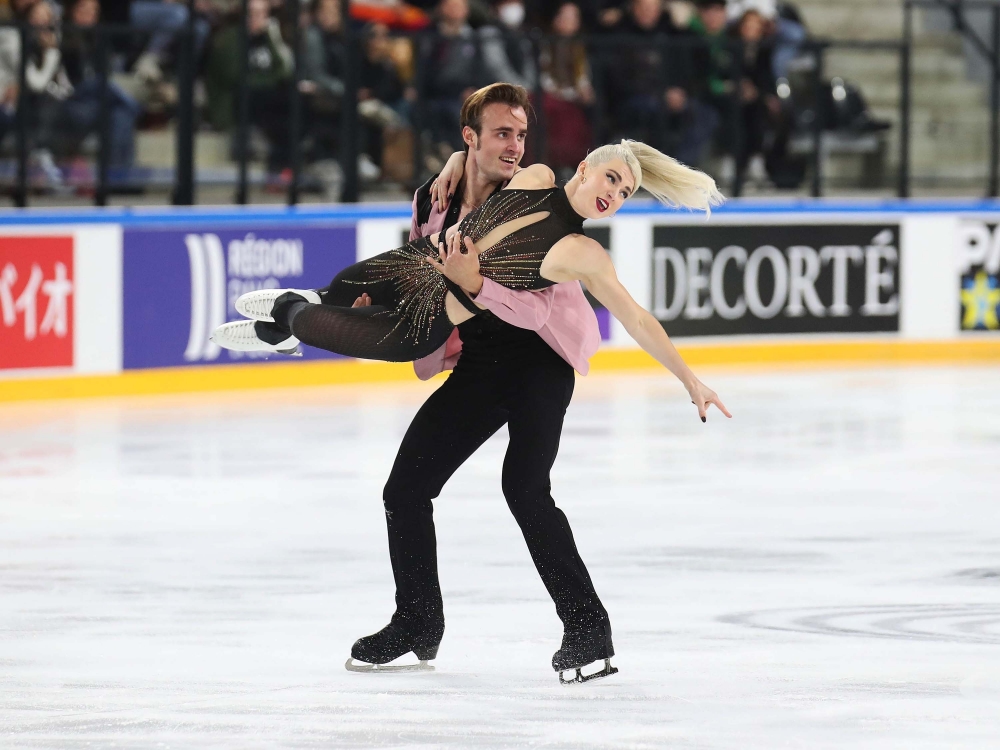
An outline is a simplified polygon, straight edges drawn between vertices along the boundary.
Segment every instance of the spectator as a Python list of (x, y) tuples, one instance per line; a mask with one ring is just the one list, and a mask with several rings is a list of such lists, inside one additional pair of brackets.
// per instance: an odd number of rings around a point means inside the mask
[(433, 31), (421, 41), (420, 54), (424, 62), (424, 78), (421, 82), (421, 97), (424, 107), (424, 120), (432, 146), (437, 153), (431, 156), (446, 158), (453, 152), (464, 148), (459, 133), (458, 123), (462, 103), (469, 94), (481, 87), (498, 79), (490, 75), (483, 57), (480, 41), (468, 22), (469, 12), (469, 0), (440, 0), (437, 9), (437, 22)]
[(319, 99), (326, 99), (326, 106), (320, 107), (328, 112), (338, 109), (344, 92), (343, 75), (346, 51), (343, 39), (343, 16), (340, 0), (312, 0), (312, 19), (305, 30), (303, 44), (302, 75), (302, 92)]
[(338, 156), (340, 116), (344, 91), (343, 73), (345, 69), (346, 49), (343, 36), (344, 19), (340, 0), (312, 0), (312, 18), (305, 30), (303, 42), (302, 77), (299, 90), (305, 95), (305, 109), (308, 123), (306, 129), (310, 137), (310, 158), (315, 159), (332, 159)]
[(483, 40), (483, 52), (485, 65), (497, 81), (507, 82), (523, 86), (530, 92), (535, 89), (537, 82), (537, 73), (532, 46), (526, 35), (524, 24), (526, 12), (523, 0), (499, 0), (495, 10), (500, 24), (499, 28), (487, 26), (482, 29), (480, 33)]
[[(62, 45), (62, 63), (68, 80), (72, 87), (72, 92), (63, 103), (59, 118), (62, 132), (70, 134), (70, 139), (79, 139), (86, 134), (98, 130), (101, 118), (101, 99), (104, 88), (93, 29), (100, 20), (100, 6), (98, 0), (75, 0), (66, 10), (70, 27), (65, 33)], [(126, 169), (133, 165), (135, 128), (141, 109), (137, 102), (110, 79), (106, 86), (109, 129), (109, 160), (112, 167)]]
[(739, 85), (740, 97), (743, 107), (746, 155), (760, 153), (764, 146), (765, 134), (771, 125), (775, 124), (781, 113), (780, 102), (776, 94), (776, 83), (773, 71), (773, 41), (765, 35), (769, 24), (759, 11), (750, 8), (739, 20), (736, 29), (738, 38), (742, 45), (742, 78)]
[(557, 173), (571, 171), (583, 160), (592, 143), (592, 132), (586, 109), (593, 105), (595, 99), (586, 47), (579, 37), (581, 29), (581, 10), (575, 2), (564, 2), (557, 11), (551, 26), (551, 37), (544, 41), (540, 52), (541, 72), (541, 83), (544, 93), (543, 105), (547, 130), (547, 164)]
[(758, 12), (766, 21), (768, 28), (766, 34), (770, 39), (773, 50), (772, 59), (772, 67), (775, 78), (787, 77), (791, 61), (799, 54), (808, 36), (805, 26), (794, 8), (784, 3), (778, 3), (774, 0), (735, 0), (728, 5), (729, 17), (735, 20), (742, 18), (747, 11), (753, 10)]
[[(0, 27), (0, 141), (14, 123), (19, 92), (19, 82), (21, 47), (20, 33), (17, 27)], [(35, 0), (15, 0), (9, 7), (10, 21), (20, 22), (25, 20), (25, 14)]]
[(662, 0), (632, 0), (627, 18), (616, 29), (623, 36), (614, 48), (607, 67), (612, 72), (608, 81), (616, 127), (621, 134), (649, 143), (674, 156), (686, 164), (698, 165), (718, 125), (718, 114), (691, 96), (691, 89), (699, 83), (691, 69), (692, 50), (689, 44), (683, 43), (671, 45), (667, 38), (679, 36), (680, 32), (664, 12)]
[(703, 84), (701, 96), (718, 111), (723, 120), (729, 119), (732, 109), (732, 96), (736, 86), (732, 79), (732, 42), (727, 32), (727, 0), (699, 0), (697, 15), (691, 19), (689, 29), (694, 35), (702, 39), (704, 43), (696, 55), (695, 66), (703, 70)]
[[(101, 15), (107, 23), (127, 25), (140, 32), (150, 35), (133, 67), (135, 73), (144, 83), (152, 84), (160, 82), (163, 77), (162, 68), (179, 33), (187, 27), (189, 15), (187, 3), (183, 0), (101, 0)], [(194, 24), (196, 57), (201, 55), (210, 30), (207, 21), (198, 15)]]
[[(288, 119), (289, 99), (288, 82), (292, 74), (293, 62), (291, 51), (282, 38), (278, 21), (271, 16), (271, 7), (268, 0), (248, 0), (247, 21), (247, 77), (249, 122), (263, 132), (269, 143), (268, 168), (272, 171), (279, 171), (289, 164), (289, 138)], [(210, 122), (217, 128), (230, 129), (235, 123), (238, 100), (240, 40), (238, 30), (234, 25), (219, 33), (210, 57), (205, 78), (208, 100), (207, 113)]]
[(409, 102), (415, 97), (415, 92), (406, 89), (391, 57), (390, 41), (388, 27), (376, 23), (367, 29), (364, 38), (364, 49), (359, 72), (358, 111), (362, 128), (362, 154), (358, 172), (367, 179), (379, 179), (383, 156), (384, 135), (386, 131), (398, 128), (404, 124)]
[(42, 171), (51, 188), (62, 188), (63, 181), (61, 173), (55, 164), (52, 153), (55, 137), (58, 130), (58, 120), (61, 104), (73, 91), (63, 67), (59, 46), (58, 28), (53, 7), (45, 0), (40, 0), (25, 10), (25, 20), (31, 28), (25, 62), (25, 76), (26, 94), (25, 111), (20, 115), (28, 118), (27, 129), (33, 144), (31, 156)]

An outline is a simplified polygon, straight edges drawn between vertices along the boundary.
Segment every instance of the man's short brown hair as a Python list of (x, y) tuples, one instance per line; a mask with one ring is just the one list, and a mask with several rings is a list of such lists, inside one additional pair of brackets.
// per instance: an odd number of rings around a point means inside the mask
[(477, 136), (481, 135), (482, 121), (482, 114), (486, 106), (498, 103), (508, 105), (511, 109), (519, 107), (524, 109), (526, 115), (530, 116), (531, 106), (527, 91), (523, 86), (501, 82), (488, 85), (478, 90), (469, 96), (463, 104), (460, 116), (460, 126), (463, 130), (467, 126), (473, 129)]

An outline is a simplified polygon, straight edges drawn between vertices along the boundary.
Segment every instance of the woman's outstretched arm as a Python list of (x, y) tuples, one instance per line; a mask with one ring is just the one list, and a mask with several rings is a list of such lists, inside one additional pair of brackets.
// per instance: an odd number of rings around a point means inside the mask
[(732, 416), (716, 393), (702, 383), (694, 374), (677, 351), (659, 322), (635, 301), (619, 280), (610, 257), (598, 243), (588, 238), (578, 236), (562, 240), (551, 250), (542, 267), (542, 276), (557, 281), (579, 280), (583, 282), (592, 295), (615, 316), (639, 345), (678, 378), (686, 388), (701, 417), (705, 422), (708, 405), (713, 404), (727, 417)]

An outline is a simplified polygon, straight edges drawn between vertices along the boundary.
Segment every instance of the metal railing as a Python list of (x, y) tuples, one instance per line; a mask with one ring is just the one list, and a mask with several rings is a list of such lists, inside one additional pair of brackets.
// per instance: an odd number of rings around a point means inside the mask
[[(990, 97), (989, 101), (990, 115), (990, 158), (988, 182), (986, 193), (988, 197), (998, 197), (1000, 193), (1000, 4), (995, 0), (906, 0), (904, 7), (904, 42), (908, 49), (912, 49), (914, 34), (914, 13), (917, 8), (940, 9), (948, 12), (951, 17), (953, 29), (971, 43), (972, 48), (986, 61), (990, 70)], [(991, 16), (989, 41), (983, 39), (969, 21), (967, 13), (972, 10), (989, 11)], [(909, 140), (909, 126), (911, 110), (908, 95), (905, 113), (905, 136)], [(909, 67), (905, 75), (909, 79)]]
[[(809, 40), (800, 47), (804, 54), (813, 56), (812, 87), (813, 111), (810, 154), (811, 194), (818, 197), (824, 194), (824, 134), (827, 120), (824, 94), (826, 57), (831, 50), (883, 51), (899, 55), (899, 121), (897, 195), (907, 198), (911, 193), (912, 60), (914, 45), (914, 11), (918, 8), (945, 8), (953, 14), (955, 30), (970, 40), (978, 53), (989, 59), (991, 70), (990, 101), (990, 165), (987, 195), (997, 196), (1000, 184), (1000, 5), (989, 0), (905, 0), (902, 36), (898, 41)], [(176, 69), (178, 89), (175, 156), (171, 201), (178, 206), (196, 203), (195, 136), (198, 121), (195, 105), (195, 16), (193, 0), (188, 0), (188, 24), (177, 35)], [(359, 185), (357, 161), (360, 123), (357, 108), (357, 67), (362, 51), (358, 35), (347, 27), (342, 38), (345, 53), (343, 106), (339, 108), (339, 161), (343, 175), (342, 201), (358, 201)], [(605, 63), (621, 45), (656, 45), (665, 56), (678, 49), (688, 53), (705, 46), (701, 40), (672, 37), (638, 40), (634, 38), (594, 37), (585, 40), (594, 74), (596, 101), (589, 111), (595, 140), (602, 143), (615, 133), (608, 106), (612, 92), (608, 90)], [(100, 86), (98, 140), (94, 192), (94, 205), (105, 205), (118, 184), (109, 178), (110, 153), (109, 50), (116, 35), (136, 33), (130, 27), (101, 24), (82, 31), (93, 39)], [(288, 124), (290, 177), (285, 198), (290, 206), (300, 202), (303, 186), (304, 157), (302, 147), (305, 124), (302, 79), (303, 32), (298, 20), (302, 0), (287, 0), (295, 65), (288, 83)], [(250, 134), (247, 1), (242, 0), (238, 19), (240, 59), (233, 144), (236, 166), (234, 202), (244, 204), (250, 200)], [(32, 102), (26, 84), (27, 54), (21, 54), (19, 76), (20, 87), (15, 125), (17, 170), (12, 192), (15, 205), (28, 205), (30, 141), (28, 112)], [(532, 147), (538, 161), (546, 161), (548, 149), (540, 75), (533, 92), (538, 120), (533, 128)], [(418, 183), (424, 170), (423, 133), (425, 122), (421, 96), (413, 109), (414, 151), (413, 183)], [(738, 86), (732, 94), (732, 137), (725, 150), (736, 157), (744, 146)], [(966, 11), (974, 8), (992, 10), (991, 37), (988, 44), (967, 21)], [(415, 81), (418, 90), (425, 84), (427, 60), (419, 52), (427, 35), (414, 35)], [(529, 36), (536, 71), (541, 71), (540, 56), (545, 38), (536, 33)], [(743, 192), (745, 175), (737, 168), (727, 191), (737, 197)], [(31, 50), (32, 27), (18, 26), (22, 50)], [(740, 45), (732, 41), (733, 76), (740, 76)], [(484, 44), (477, 34), (472, 43)]]

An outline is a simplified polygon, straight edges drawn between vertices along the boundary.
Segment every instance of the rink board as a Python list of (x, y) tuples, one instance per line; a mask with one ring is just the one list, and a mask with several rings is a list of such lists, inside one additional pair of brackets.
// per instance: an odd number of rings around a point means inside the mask
[[(351, 361), (308, 348), (304, 361), (248, 356), (221, 350), (207, 339), (214, 326), (237, 317), (232, 302), (250, 288), (322, 287), (344, 266), (400, 245), (409, 229), (409, 205), (396, 204), (302, 208), (8, 211), (0, 215), (0, 400), (187, 391), (413, 378), (409, 366)], [(708, 219), (636, 202), (610, 221), (588, 224), (587, 230), (612, 253), (621, 280), (635, 298), (658, 318), (693, 364), (765, 364), (859, 362), (1000, 361), (1000, 202), (733, 201)], [(592, 363), (595, 369), (650, 367), (656, 363), (637, 347), (621, 325), (598, 308), (605, 341)]]

